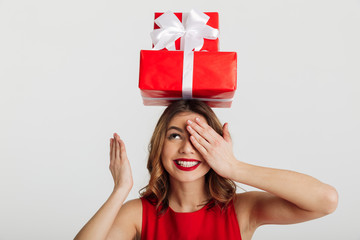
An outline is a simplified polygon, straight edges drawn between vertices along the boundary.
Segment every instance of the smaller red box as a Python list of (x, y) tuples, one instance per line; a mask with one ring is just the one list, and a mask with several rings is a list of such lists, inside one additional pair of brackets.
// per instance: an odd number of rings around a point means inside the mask
[[(181, 99), (182, 95), (183, 51), (171, 51), (163, 50), (159, 51), (153, 50), (141, 50), (140, 55), (140, 67), (139, 86), (143, 99), (144, 105), (168, 105), (171, 101)], [(194, 99), (198, 99), (208, 103), (212, 107), (230, 107), (236, 89), (237, 71), (237, 56), (236, 52), (198, 52), (194, 52), (193, 82), (192, 95)]]
[[(204, 39), (204, 44), (200, 51), (208, 51), (210, 52), (219, 51), (219, 38), (215, 39)], [(207, 25), (214, 28), (219, 30), (219, 16), (217, 12), (204, 12), (204, 14), (208, 15), (210, 18), (207, 23)], [(182, 23), (183, 16), (183, 13), (176, 12), (175, 14)], [(175, 41), (175, 44), (176, 50), (180, 50), (180, 39), (179, 39)], [(156, 12), (155, 15), (155, 19), (162, 15), (164, 13)], [(155, 22), (154, 25), (154, 29), (159, 29), (159, 27)]]

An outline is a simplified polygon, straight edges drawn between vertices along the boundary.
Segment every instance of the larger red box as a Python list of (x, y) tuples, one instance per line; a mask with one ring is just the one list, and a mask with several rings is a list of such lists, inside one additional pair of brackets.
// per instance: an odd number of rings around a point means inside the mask
[[(208, 51), (212, 52), (215, 51), (219, 51), (219, 38), (215, 39), (204, 39), (204, 44), (200, 51)], [(217, 12), (204, 12), (204, 14), (208, 15), (210, 18), (207, 23), (207, 25), (214, 28), (219, 30), (219, 16)], [(181, 13), (177, 12), (173, 14), (175, 14), (181, 22), (183, 21), (183, 17), (184, 13)], [(180, 39), (179, 39), (175, 41), (175, 44), (176, 50), (180, 50)], [(155, 12), (155, 19), (162, 15), (164, 13), (159, 12)], [(154, 25), (154, 29), (159, 29), (159, 27), (155, 22)]]
[[(193, 87), (192, 92), (193, 98), (201, 100), (208, 103), (212, 107), (230, 107), (236, 89), (237, 81), (237, 56), (236, 52), (202, 52), (194, 51), (193, 76)], [(168, 105), (171, 101), (183, 98), (182, 97), (183, 51), (151, 50), (141, 50), (140, 55), (140, 67), (139, 86), (143, 99), (144, 105)]]

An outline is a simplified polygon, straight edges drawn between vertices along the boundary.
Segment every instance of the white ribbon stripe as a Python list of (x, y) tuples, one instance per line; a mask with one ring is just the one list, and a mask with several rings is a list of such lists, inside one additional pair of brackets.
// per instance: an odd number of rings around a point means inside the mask
[(218, 37), (219, 31), (216, 29), (206, 25), (210, 17), (202, 12), (195, 10), (191, 10), (187, 15), (183, 13), (183, 23), (179, 20), (173, 12), (169, 11), (163, 14), (154, 21), (160, 28), (152, 31), (151, 34), (152, 41), (154, 45), (154, 50), (160, 50), (165, 48), (169, 50), (175, 50), (175, 41), (180, 38), (181, 38), (180, 50), (184, 51), (183, 64), (183, 72), (182, 93), (184, 99), (192, 98), (193, 74), (193, 59), (194, 55), (193, 50), (198, 51), (201, 49), (204, 43), (204, 39), (215, 39)]

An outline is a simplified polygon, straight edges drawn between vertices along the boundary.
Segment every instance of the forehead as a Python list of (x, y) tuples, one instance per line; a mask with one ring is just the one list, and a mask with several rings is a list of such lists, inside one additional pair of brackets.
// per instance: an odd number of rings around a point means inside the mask
[(170, 126), (178, 125), (179, 126), (185, 125), (187, 120), (195, 121), (195, 118), (200, 118), (201, 121), (207, 122), (205, 118), (201, 115), (197, 113), (191, 112), (182, 112), (177, 114), (170, 120), (169, 125)]

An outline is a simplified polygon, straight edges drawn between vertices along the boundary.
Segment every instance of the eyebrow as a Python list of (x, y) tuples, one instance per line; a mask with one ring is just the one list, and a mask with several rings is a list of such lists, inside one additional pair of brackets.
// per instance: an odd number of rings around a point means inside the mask
[(174, 129), (182, 133), (183, 133), (183, 130), (180, 128), (175, 126), (171, 126), (166, 130), (168, 131), (172, 129)]

